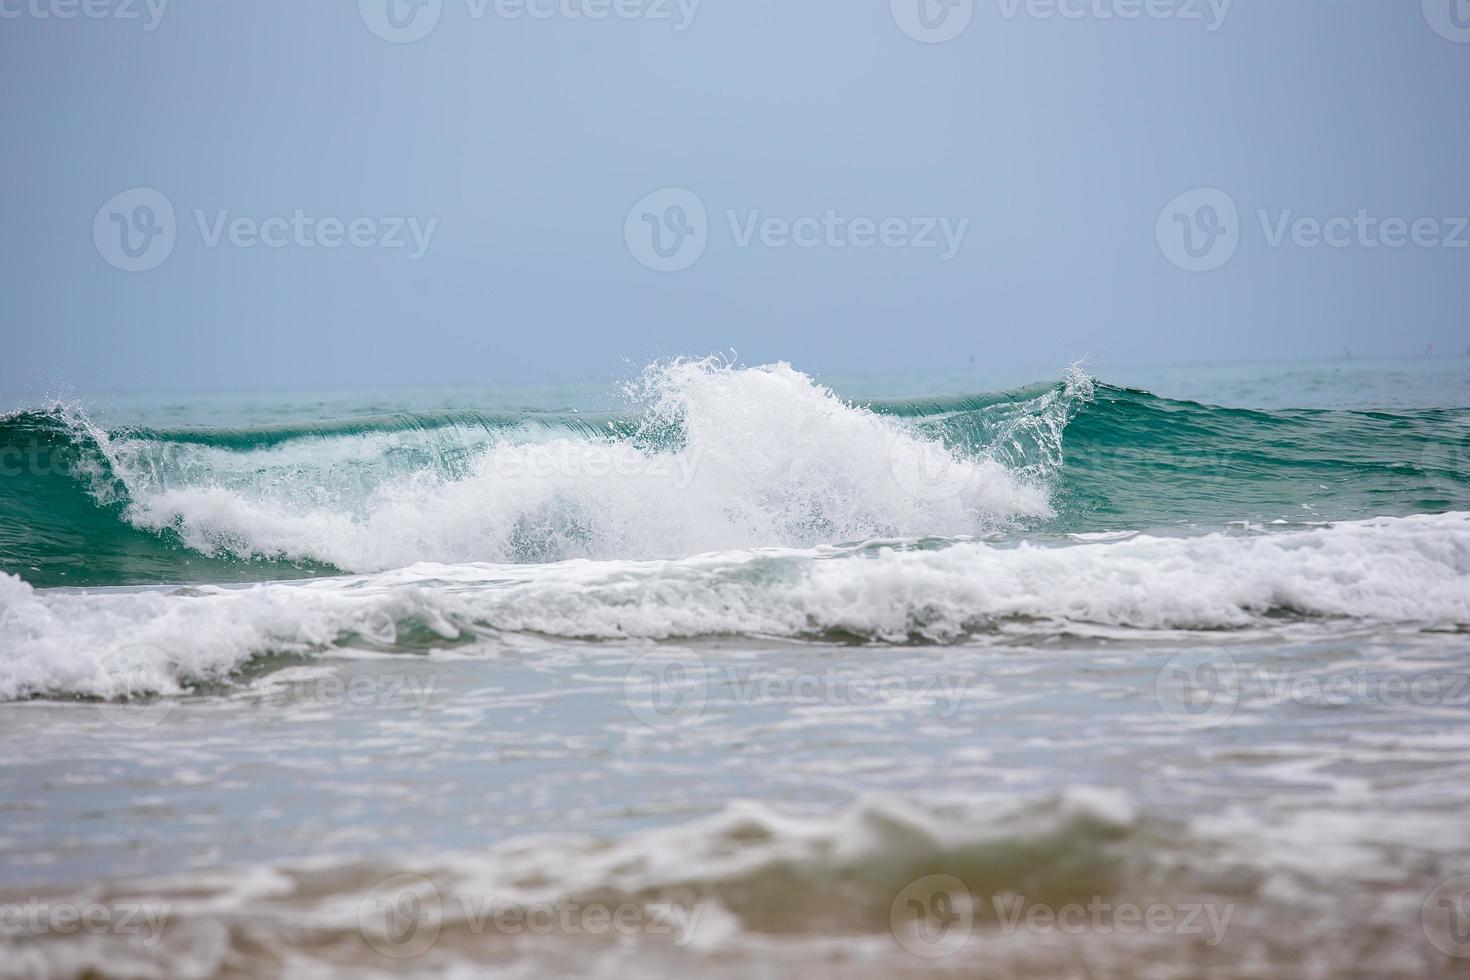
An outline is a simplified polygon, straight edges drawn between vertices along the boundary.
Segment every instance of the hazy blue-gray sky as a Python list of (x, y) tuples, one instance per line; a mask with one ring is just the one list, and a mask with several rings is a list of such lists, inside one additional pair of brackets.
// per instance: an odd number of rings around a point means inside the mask
[[(4, 105), (0, 388), (172, 388), (500, 380), (613, 374), (630, 360), (735, 347), (745, 361), (786, 359), (817, 372), (945, 371), (970, 358), (989, 365), (1055, 364), (1085, 352), (1106, 363), (1421, 352), (1427, 342), (1463, 354), (1470, 334), (1470, 120), (1470, 0), (985, 0), (701, 0), (418, 0), (172, 0), (0, 0), (0, 65)], [(703, 231), (686, 195), (643, 197), (668, 186), (691, 190), (709, 218)], [(798, 247), (764, 218), (797, 221)], [(1295, 220), (1328, 221), (1332, 246)], [(669, 259), (650, 248), (655, 227)]]

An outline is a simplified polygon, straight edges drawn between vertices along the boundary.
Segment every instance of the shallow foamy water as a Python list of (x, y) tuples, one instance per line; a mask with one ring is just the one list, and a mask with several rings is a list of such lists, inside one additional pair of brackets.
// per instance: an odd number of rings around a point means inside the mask
[[(120, 945), (141, 971), (163, 976), (390, 967), (401, 952), (419, 969), (524, 971), (635, 969), (638, 975), (826, 969), (841, 972), (1093, 970), (1096, 975), (1246, 976), (1446, 976), (1457, 965), (1431, 943), (1430, 894), (1465, 862), (1470, 696), (1458, 634), (1283, 627), (1272, 635), (1231, 636), (1209, 649), (1169, 636), (1005, 636), (945, 648), (705, 641), (690, 643), (529, 641), (426, 655), (326, 657), (207, 694), (140, 702), (14, 703), (0, 707), (5, 829), (0, 856), (8, 903), (51, 910), (71, 904), (152, 911), (161, 924), (154, 933), (7, 937), (10, 964), (114, 963)], [(1199, 677), (1201, 664), (1221, 669), (1213, 698), (1172, 686), (1172, 670)], [(913, 917), (960, 907), (950, 933)], [(596, 909), (627, 916), (625, 933), (605, 924)], [(1130, 908), (1164, 925), (1131, 929)]]

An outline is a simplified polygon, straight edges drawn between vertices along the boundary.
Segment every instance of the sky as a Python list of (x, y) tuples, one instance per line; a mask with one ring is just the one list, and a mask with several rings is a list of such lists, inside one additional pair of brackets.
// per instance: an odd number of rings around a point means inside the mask
[(734, 349), (748, 363), (786, 360), (814, 373), (873, 374), (1057, 366), (1086, 355), (1094, 365), (1422, 354), (1470, 348), (1470, 0), (258, 0), (0, 0), (0, 149), (6, 193), (0, 231), (0, 390), (149, 390), (514, 382), (609, 376), (659, 357)]

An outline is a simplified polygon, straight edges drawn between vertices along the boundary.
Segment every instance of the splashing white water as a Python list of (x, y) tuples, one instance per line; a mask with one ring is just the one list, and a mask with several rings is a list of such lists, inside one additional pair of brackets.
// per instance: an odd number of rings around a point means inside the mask
[[(1037, 473), (1016, 473), (984, 454), (964, 456), (906, 423), (847, 403), (787, 364), (741, 368), (707, 359), (651, 366), (633, 390), (647, 408), (643, 428), (682, 433), (674, 444), (552, 435), (527, 429), (459, 437), (455, 466), (442, 465), (446, 445), (430, 447), (435, 463), (424, 462), (424, 445), (407, 446), (399, 434), (374, 433), (294, 440), (266, 449), (234, 450), (177, 443), (161, 468), (157, 444), (117, 439), (112, 446), (117, 474), (127, 484), (132, 501), (126, 516), (140, 529), (175, 529), (188, 545), (201, 551), (322, 561), (350, 571), (377, 571), (421, 561), (547, 561), (571, 558), (662, 558), (757, 546), (801, 547), (882, 536), (969, 535), (1002, 527), (1018, 518), (1050, 515), (1047, 487)], [(1068, 405), (1088, 392), (1072, 381), (1044, 406), (1058, 441)]]
[[(400, 642), (406, 626), (443, 641), (476, 637), (489, 646), (520, 633), (615, 640), (740, 635), (807, 637), (836, 633), (878, 640), (952, 642), (1004, 621), (1052, 634), (1064, 623), (1151, 629), (1273, 628), (1276, 616), (1412, 623), (1442, 628), (1470, 625), (1470, 514), (1454, 513), (1261, 533), (1137, 538), (1046, 547), (962, 543), (932, 551), (885, 548), (739, 551), (662, 562), (576, 561), (550, 565), (418, 565), (391, 573), (240, 588), (199, 586), (184, 594), (153, 590), (82, 593), (36, 590), (14, 577), (0, 576), (0, 700), (58, 691), (114, 696), (120, 672), (146, 689), (172, 693), (191, 680), (224, 677), (259, 653), (315, 653), (356, 637), (391, 646)], [(159, 652), (137, 673), (105, 670), (108, 653), (124, 648)]]

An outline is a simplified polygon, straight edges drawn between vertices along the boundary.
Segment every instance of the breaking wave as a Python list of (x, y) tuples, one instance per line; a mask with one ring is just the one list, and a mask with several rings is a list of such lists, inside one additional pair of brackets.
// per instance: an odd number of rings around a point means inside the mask
[(0, 419), (0, 569), (45, 587), (279, 579), (320, 573), (381, 571), (421, 562), (541, 563), (580, 558), (603, 560), (673, 559), (713, 551), (764, 547), (804, 548), (882, 538), (965, 538), (1020, 531), (1073, 532), (1279, 520), (1303, 522), (1434, 512), (1470, 508), (1470, 413), (1460, 410), (1258, 412), (1198, 405), (1099, 384), (1075, 370), (1060, 381), (985, 396), (855, 403), (785, 364), (745, 369), (709, 359), (651, 366), (629, 391), (630, 409), (622, 414), (435, 412), (244, 428), (104, 429), (78, 410), (23, 412)]
[(0, 577), (0, 699), (64, 692), (109, 697), (152, 692), (172, 694), (199, 682), (226, 681), (256, 657), (272, 654), (310, 655), (347, 647), (411, 653), (464, 643), (504, 644), (526, 635), (588, 640), (663, 640), (734, 635), (841, 641), (951, 643), (998, 628), (1045, 633), (1091, 626), (1140, 630), (1223, 630), (1279, 627), (1283, 622), (1364, 621), (1454, 630), (1470, 627), (1470, 512), (1341, 523), (1313, 528), (1095, 540), (871, 544), (849, 548), (769, 549), (716, 553), (669, 561), (573, 561), (545, 565), (423, 564), (372, 575), (254, 585), (93, 591), (39, 590), (14, 577)]
[(545, 562), (581, 557), (599, 559), (671, 558), (715, 550), (763, 546), (801, 547), (874, 537), (975, 534), (1051, 515), (1047, 479), (1061, 463), (1060, 431), (1092, 391), (1083, 376), (1007, 399), (930, 407), (849, 404), (787, 365), (742, 370), (709, 361), (680, 361), (650, 369), (632, 393), (637, 409), (624, 416), (433, 413), (246, 429), (103, 431), (77, 412), (28, 413), (6, 419), (2, 438), (15, 479), (4, 481), (3, 509), (20, 517), (0, 532), (0, 567), (41, 585), (79, 585), (283, 577), (287, 570), (377, 571), (423, 561)]

